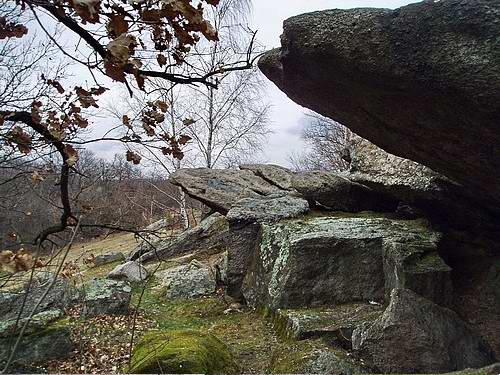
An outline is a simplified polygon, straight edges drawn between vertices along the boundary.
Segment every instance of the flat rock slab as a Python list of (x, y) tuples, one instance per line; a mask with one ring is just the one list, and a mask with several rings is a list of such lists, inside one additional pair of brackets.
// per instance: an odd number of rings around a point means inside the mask
[(169, 180), (173, 184), (181, 187), (189, 195), (205, 204), (215, 210), (225, 213), (239, 200), (243, 198), (259, 197), (265, 195), (280, 193), (281, 189), (267, 182), (267, 181), (248, 170), (230, 170), (232, 169), (221, 170), (202, 168), (196, 169), (182, 169), (177, 171), (170, 175)]
[(141, 263), (163, 260), (181, 255), (203, 251), (209, 254), (216, 254), (224, 251), (224, 239), (227, 235), (229, 224), (225, 217), (218, 213), (214, 213), (200, 222), (196, 227), (190, 228), (176, 236), (156, 241), (145, 242), (139, 245), (129, 257), (130, 260), (136, 260)]
[(226, 216), (228, 222), (250, 223), (276, 221), (288, 218), (296, 217), (304, 214), (309, 211), (309, 204), (305, 199), (289, 195), (284, 196), (279, 195), (277, 196), (269, 196), (257, 198), (244, 198), (235, 203)]
[(363, 323), (372, 322), (380, 316), (384, 310), (383, 306), (375, 304), (345, 304), (327, 308), (297, 309), (293, 310), (287, 309), (278, 309), (274, 315), (280, 329), (285, 332), (280, 332), (288, 337), (300, 340), (319, 337), (329, 337), (348, 345), (351, 341), (352, 331), (357, 327)]

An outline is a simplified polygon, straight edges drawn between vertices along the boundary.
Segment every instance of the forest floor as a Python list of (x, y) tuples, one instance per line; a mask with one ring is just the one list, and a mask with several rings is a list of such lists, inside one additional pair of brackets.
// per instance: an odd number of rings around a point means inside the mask
[[(167, 299), (154, 289), (156, 284), (154, 276), (148, 282), (135, 284), (132, 289), (132, 305), (128, 316), (102, 316), (90, 319), (81, 318), (78, 306), (70, 310), (66, 322), (71, 326), (76, 347), (72, 357), (65, 360), (50, 361), (48, 368), (50, 373), (126, 373), (133, 347), (146, 332), (153, 330), (195, 329), (213, 334), (226, 343), (237, 359), (243, 373), (254, 373), (273, 372), (273, 365), (278, 370), (282, 364), (282, 356), (286, 354), (286, 361), (292, 369), (294, 362), (302, 362), (308, 358), (304, 348), (310, 353), (312, 346), (324, 346), (320, 343), (313, 341), (305, 346), (280, 337), (275, 331), (271, 323), (257, 310), (250, 308), (227, 312), (230, 301), (220, 293), (209, 297), (186, 300), (177, 300)], [(77, 283), (85, 282), (93, 278), (104, 278), (120, 261), (97, 267), (90, 267), (83, 261), (90, 256), (119, 251), (127, 254), (138, 244), (133, 236), (126, 234), (113, 236), (100, 240), (95, 240), (85, 243), (75, 244), (68, 255), (67, 260), (74, 263), (79, 269)], [(173, 259), (160, 264), (154, 263), (147, 265), (148, 270), (164, 269), (177, 265), (181, 261)], [(276, 354), (280, 354), (280, 360), (276, 361)], [(197, 259), (204, 262), (208, 259)]]

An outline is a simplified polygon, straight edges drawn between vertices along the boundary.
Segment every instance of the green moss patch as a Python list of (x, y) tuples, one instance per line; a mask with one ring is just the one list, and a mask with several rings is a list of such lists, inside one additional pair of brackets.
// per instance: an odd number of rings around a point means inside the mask
[(129, 373), (181, 373), (194, 374), (198, 373), (211, 374), (233, 374), (238, 372), (238, 367), (232, 354), (224, 343), (211, 334), (207, 334), (197, 330), (184, 330), (180, 331), (165, 331), (146, 334), (134, 349)]

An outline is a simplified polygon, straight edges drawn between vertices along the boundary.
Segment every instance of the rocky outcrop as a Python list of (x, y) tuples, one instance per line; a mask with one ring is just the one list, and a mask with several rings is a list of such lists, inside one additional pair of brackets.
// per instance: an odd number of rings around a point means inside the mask
[(226, 216), (230, 223), (248, 223), (267, 222), (278, 221), (283, 219), (296, 217), (309, 212), (309, 204), (305, 199), (289, 195), (284, 196), (280, 195), (275, 196), (274, 195), (258, 198), (244, 198), (236, 202), (231, 208)]
[(117, 253), (111, 253), (99, 255), (94, 258), (93, 258), (92, 262), (95, 267), (98, 267), (107, 264), (119, 261), (121, 261), (125, 260), (125, 257), (123, 253), (119, 252)]
[[(74, 346), (71, 340), (71, 329), (67, 326), (54, 324), (50, 325), (45, 324), (42, 326), (38, 326), (35, 332), (24, 335), (21, 339), (7, 371), (9, 373), (21, 373), (28, 369), (35, 370), (29, 366), (36, 365), (44, 365), (50, 360), (66, 358), (71, 356)], [(6, 363), (10, 356), (13, 344), (18, 336), (14, 335), (9, 337), (0, 338), (0, 363), (2, 366)], [(17, 372), (16, 369), (21, 369), (21, 371)]]
[(248, 302), (255, 305), (264, 305), (276, 308), (310, 307), (352, 302), (383, 301), (393, 287), (411, 288), (425, 296), (443, 304), (447, 303), (451, 294), (450, 270), (437, 253), (440, 235), (429, 229), (425, 222), (417, 220), (395, 220), (379, 215), (339, 215), (320, 217), (313, 216), (271, 224), (263, 224), (260, 244), (248, 269), (243, 286), (243, 294)]
[(500, 58), (497, 37), (500, 32), (500, 3), (486, 0), (465, 1), (461, 0), (418, 2), (395, 10), (375, 9), (328, 10), (296, 16), (285, 21), (281, 49), (270, 51), (260, 59), (259, 66), (263, 73), (294, 101), (345, 125), (358, 134), (393, 154), (407, 158), (427, 166), (462, 185), (462, 193), (497, 217), (500, 213), (500, 161), (498, 124), (500, 120), (500, 73), (497, 68)]
[(353, 336), (353, 348), (374, 366), (378, 371), (391, 373), (437, 373), (466, 368), (476, 368), (485, 366), (494, 362), (494, 356), (488, 345), (473, 331), (466, 326), (456, 313), (433, 303), (407, 289), (394, 289), (391, 294), (390, 304), (381, 317), (372, 324), (367, 323), (363, 327), (355, 329)]
[(228, 223), (224, 216), (217, 213), (215, 213), (200, 222), (198, 226), (188, 229), (177, 236), (159, 240), (146, 242), (139, 245), (136, 249), (129, 257), (130, 260), (137, 260), (141, 262), (160, 260), (189, 253), (203, 251), (210, 254), (215, 254), (223, 251), (222, 245), (228, 229)]
[(351, 339), (353, 330), (366, 323), (371, 322), (380, 317), (384, 309), (381, 304), (371, 303), (351, 303), (329, 307), (294, 309), (278, 309), (274, 314), (273, 319), (276, 326), (280, 327), (280, 333), (286, 337), (301, 340), (320, 337), (325, 338), (336, 343), (338, 347), (343, 347), (347, 349), (351, 349), (352, 343)]
[[(201, 169), (180, 170), (171, 175), (170, 182), (180, 187), (192, 197), (204, 203), (215, 210), (225, 214), (234, 207), (242, 206), (241, 201), (246, 204), (265, 205), (267, 199), (272, 206), (269, 214), (263, 220), (276, 220), (292, 214), (280, 212), (286, 209), (288, 200), (296, 207), (301, 207), (295, 215), (301, 213), (306, 208), (304, 204), (297, 201), (298, 197), (308, 201), (311, 207), (318, 206), (324, 209), (357, 212), (365, 210), (384, 211), (391, 211), (395, 209), (398, 201), (384, 193), (379, 192), (359, 183), (351, 181), (347, 176), (332, 172), (321, 171), (307, 172), (293, 172), (285, 168), (272, 165), (242, 165), (240, 170), (223, 170)], [(231, 217), (236, 217), (233, 210)], [(270, 217), (274, 211), (275, 218)]]

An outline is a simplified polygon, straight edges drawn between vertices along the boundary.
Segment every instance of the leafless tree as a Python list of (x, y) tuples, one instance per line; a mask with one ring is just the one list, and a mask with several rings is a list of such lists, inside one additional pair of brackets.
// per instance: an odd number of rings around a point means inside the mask
[(307, 152), (291, 154), (288, 159), (295, 170), (320, 170), (343, 171), (349, 169), (351, 160), (351, 151), (354, 146), (355, 140), (355, 135), (348, 128), (333, 120), (315, 113), (312, 111), (306, 114), (307, 122), (302, 131), (301, 137), (310, 148)]

